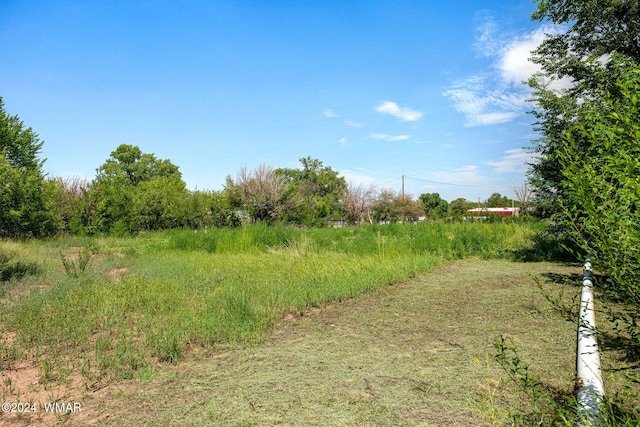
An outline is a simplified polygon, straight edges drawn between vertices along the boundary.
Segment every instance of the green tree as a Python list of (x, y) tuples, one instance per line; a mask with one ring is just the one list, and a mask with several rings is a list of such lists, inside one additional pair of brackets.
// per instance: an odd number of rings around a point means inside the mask
[[(548, 217), (558, 212), (558, 202), (564, 198), (563, 176), (558, 155), (562, 148), (563, 136), (571, 119), (578, 113), (581, 100), (601, 96), (603, 87), (616, 80), (616, 67), (608, 67), (607, 58), (613, 53), (638, 63), (640, 54), (640, 0), (566, 0), (560, 1), (538, 0), (536, 12), (532, 15), (532, 19), (542, 21), (548, 20), (555, 24), (568, 26), (567, 31), (550, 35), (534, 52), (533, 61), (541, 66), (542, 71), (528, 82), (533, 89), (534, 108), (532, 112), (536, 120), (536, 128), (540, 135), (530, 148), (540, 159), (531, 165), (530, 182), (535, 187), (535, 199), (538, 215)], [(560, 78), (572, 83), (564, 89), (557, 89)]]
[(232, 205), (225, 191), (193, 191), (189, 193), (186, 204), (187, 208), (186, 220), (185, 225), (191, 228), (196, 229), (206, 227), (237, 227), (241, 225), (240, 218), (238, 217), (237, 208)]
[(64, 179), (58, 177), (47, 180), (47, 186), (51, 195), (52, 202), (57, 218), (58, 228), (61, 233), (85, 234), (87, 230), (82, 226), (86, 217), (87, 210), (91, 210), (93, 201), (90, 197), (90, 186), (87, 180), (76, 177), (71, 177)]
[(25, 128), (24, 124), (17, 115), (9, 115), (4, 109), (4, 104), (0, 96), (0, 189), (0, 237), (17, 237), (42, 236), (54, 233), (57, 226), (56, 219), (51, 201), (49, 188), (46, 184), (42, 168), (44, 161), (38, 158), (43, 144), (38, 135), (30, 128)]
[(347, 191), (347, 183), (343, 177), (339, 177), (337, 172), (330, 167), (326, 166), (319, 160), (309, 157), (299, 159), (303, 169), (280, 168), (276, 170), (276, 173), (286, 178), (290, 185), (288, 195), (290, 199), (298, 201), (296, 209), (287, 212), (286, 219), (303, 225), (316, 226), (326, 225), (328, 220), (339, 219), (344, 215), (341, 202)]
[(399, 194), (389, 189), (382, 189), (374, 200), (371, 209), (371, 215), (374, 220), (378, 222), (416, 221), (425, 214), (424, 206), (420, 202), (413, 199), (411, 195), (405, 194)]
[[(562, 184), (565, 196), (560, 202), (562, 215), (558, 217), (564, 224), (571, 239), (586, 253), (592, 254), (597, 262), (598, 269), (608, 277), (616, 297), (633, 303), (640, 309), (640, 179), (640, 69), (640, 65), (614, 54), (609, 63), (609, 68), (618, 67), (617, 78), (599, 97), (585, 100), (580, 106), (576, 119), (568, 123), (562, 146), (558, 156), (564, 180)], [(609, 76), (612, 72), (602, 70)]]
[(444, 217), (447, 214), (449, 205), (448, 202), (440, 197), (439, 193), (424, 193), (419, 196), (419, 200), (424, 207), (426, 214), (429, 219), (436, 219)]
[(87, 229), (105, 233), (120, 234), (135, 232), (142, 229), (162, 229), (182, 225), (185, 221), (185, 207), (187, 196), (186, 185), (182, 180), (179, 168), (168, 160), (157, 159), (154, 154), (142, 153), (139, 147), (126, 144), (122, 144), (113, 151), (103, 165), (97, 169), (97, 175), (91, 186), (96, 198), (95, 208), (88, 219)]
[(401, 216), (401, 220), (414, 222), (418, 220), (425, 215), (424, 205), (420, 202), (413, 199), (412, 195), (406, 194), (402, 195), (402, 194), (395, 197), (394, 202), (398, 208), (400, 212)]
[(187, 193), (184, 182), (178, 177), (157, 176), (140, 182), (135, 191), (135, 207), (137, 228), (148, 230), (168, 229), (183, 226), (187, 207)]
[[(640, 92), (640, 0), (570, 0), (559, 1), (539, 0), (534, 19), (565, 25), (568, 31), (548, 37), (534, 53), (533, 61), (542, 66), (542, 71), (528, 82), (533, 89), (534, 113), (540, 137), (532, 146), (541, 159), (532, 166), (530, 181), (536, 188), (535, 203), (542, 208), (542, 214), (552, 216), (559, 226), (555, 230), (556, 236), (568, 238), (569, 243), (578, 247), (577, 255), (582, 258), (587, 251), (594, 255), (594, 266), (605, 275), (598, 288), (618, 300), (622, 300), (630, 306), (621, 313), (610, 313), (621, 334), (611, 340), (621, 343), (621, 350), (628, 355), (638, 355), (640, 347), (640, 282), (640, 238), (638, 206), (640, 202), (639, 165), (640, 124), (638, 96)], [(627, 405), (638, 419), (637, 397)], [(572, 83), (560, 91), (555, 83), (562, 78)], [(639, 379), (630, 372), (628, 377), (637, 383)]]
[(125, 182), (131, 185), (136, 186), (145, 181), (160, 177), (176, 178), (181, 179), (181, 174), (178, 167), (170, 162), (169, 160), (157, 159), (154, 154), (142, 153), (139, 147), (126, 144), (120, 144), (110, 155), (103, 165), (98, 168), (97, 173), (97, 181), (112, 181)]
[(467, 210), (473, 208), (476, 204), (467, 200), (464, 198), (458, 198), (450, 202), (449, 207), (449, 212), (452, 216), (456, 217), (460, 217), (466, 214)]
[[(631, 364), (635, 363), (640, 352), (640, 179), (640, 68), (640, 64), (614, 53), (608, 60), (607, 67), (598, 69), (599, 78), (617, 76), (603, 87), (597, 96), (583, 99), (578, 109), (566, 117), (566, 127), (556, 155), (563, 179), (559, 184), (563, 196), (558, 200), (559, 210), (555, 217), (563, 227), (564, 235), (578, 248), (577, 255), (583, 259), (586, 253), (592, 254), (594, 266), (601, 275), (597, 282), (598, 292), (607, 298), (598, 298), (598, 304), (605, 307), (603, 311), (616, 326), (607, 342), (617, 342), (616, 347), (620, 354), (625, 354)], [(628, 369), (629, 394), (614, 395), (604, 408), (605, 417), (611, 419), (610, 425), (636, 425), (640, 415), (637, 404), (640, 395), (634, 385), (640, 383), (638, 370)], [(611, 300), (624, 302), (614, 311), (605, 309)], [(617, 423), (617, 419), (636, 420)]]
[(402, 220), (402, 213), (399, 206), (396, 202), (398, 196), (391, 190), (387, 189), (382, 189), (375, 199), (372, 208), (372, 216), (375, 222), (396, 222)]
[(499, 193), (493, 193), (486, 201), (485, 203), (486, 207), (506, 207), (511, 206), (511, 201), (507, 196), (503, 196)]

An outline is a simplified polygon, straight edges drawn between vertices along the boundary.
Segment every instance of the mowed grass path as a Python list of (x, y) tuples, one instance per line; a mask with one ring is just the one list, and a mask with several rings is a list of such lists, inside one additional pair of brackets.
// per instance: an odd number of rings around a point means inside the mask
[(312, 309), (302, 316), (289, 315), (265, 334), (263, 344), (238, 346), (201, 355), (193, 355), (176, 366), (166, 364), (152, 383), (123, 382), (83, 396), (83, 413), (70, 416), (64, 425), (79, 425), (180, 426), (269, 426), (273, 425), (298, 426), (413, 426), (472, 426), (500, 424), (515, 399), (511, 386), (500, 381), (505, 375), (494, 359), (493, 343), (499, 334), (513, 336), (534, 373), (550, 385), (567, 388), (574, 369), (575, 324), (561, 319), (539, 293), (530, 275), (576, 275), (580, 267), (546, 263), (518, 263), (501, 260), (481, 260), (471, 259), (447, 263), (431, 272), (359, 297)]

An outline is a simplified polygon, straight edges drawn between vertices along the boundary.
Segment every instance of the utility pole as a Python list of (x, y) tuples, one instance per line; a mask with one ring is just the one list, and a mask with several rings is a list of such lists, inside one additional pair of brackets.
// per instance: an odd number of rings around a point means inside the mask
[(405, 184), (404, 179), (405, 181), (405, 177), (406, 176), (402, 175), (402, 188), (401, 195), (403, 202), (404, 200), (405, 188)]

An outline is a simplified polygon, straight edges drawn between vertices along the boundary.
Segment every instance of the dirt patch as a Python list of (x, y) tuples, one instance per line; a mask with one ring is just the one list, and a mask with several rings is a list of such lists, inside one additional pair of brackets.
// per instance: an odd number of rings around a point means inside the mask
[(115, 268), (110, 270), (108, 274), (109, 274), (110, 279), (114, 281), (117, 281), (124, 277), (124, 275), (128, 272), (128, 268)]

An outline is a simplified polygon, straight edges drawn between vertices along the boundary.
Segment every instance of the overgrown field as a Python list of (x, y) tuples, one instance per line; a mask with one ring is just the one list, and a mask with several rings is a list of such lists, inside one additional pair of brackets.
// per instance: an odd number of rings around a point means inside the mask
[(469, 257), (491, 258), (508, 256), (530, 244), (532, 234), (539, 225), (522, 223), (430, 223), (362, 227), (358, 228), (298, 230), (290, 227), (269, 227), (258, 224), (237, 229), (215, 229), (204, 231), (176, 230), (121, 239), (71, 237), (47, 241), (1, 242), (2, 259), (0, 369), (7, 370), (27, 360), (39, 366), (39, 382), (62, 382), (79, 374), (86, 384), (118, 378), (151, 377), (157, 362), (178, 362), (186, 352), (215, 348), (241, 342), (259, 342), (265, 330), (289, 314), (301, 315), (310, 307), (355, 296), (370, 290), (405, 280), (435, 267), (445, 260)]

